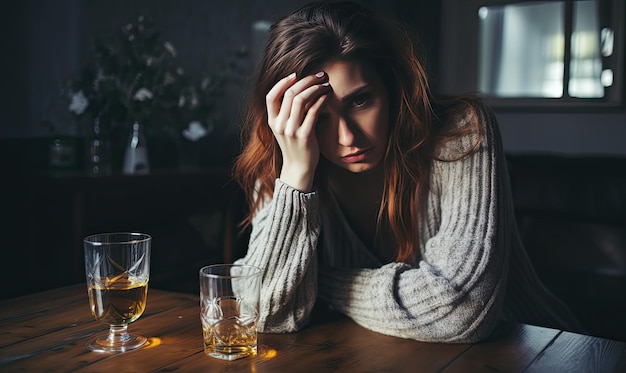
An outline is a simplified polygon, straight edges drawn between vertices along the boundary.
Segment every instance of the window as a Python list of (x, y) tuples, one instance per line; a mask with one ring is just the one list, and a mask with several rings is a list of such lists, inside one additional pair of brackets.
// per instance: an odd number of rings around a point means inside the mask
[[(478, 91), (486, 94), (494, 106), (505, 107), (588, 107), (619, 106), (623, 103), (624, 61), (624, 38), (625, 8), (623, 0), (562, 0), (540, 1), (472, 0), (448, 0), (443, 12), (457, 18), (457, 28), (446, 35), (445, 28), (451, 22), (444, 19), (444, 41), (453, 40), (453, 44), (459, 46), (462, 34), (467, 45), (456, 52), (456, 56), (450, 56), (451, 47), (444, 48), (443, 61), (465, 57), (473, 63), (448, 63), (447, 71), (454, 70), (451, 75), (460, 79), (448, 80), (448, 90)], [(468, 41), (467, 35), (475, 36)]]

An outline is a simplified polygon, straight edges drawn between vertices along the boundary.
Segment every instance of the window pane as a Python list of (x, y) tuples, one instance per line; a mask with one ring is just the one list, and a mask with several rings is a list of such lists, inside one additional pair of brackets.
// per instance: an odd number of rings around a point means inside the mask
[(573, 97), (584, 98), (599, 98), (604, 97), (604, 88), (601, 83), (602, 69), (602, 61), (600, 55), (600, 28), (598, 20), (598, 6), (597, 1), (591, 0), (575, 1), (573, 11), (573, 25), (571, 41), (570, 79), (568, 90), (569, 95)]
[(559, 1), (520, 3), (499, 6), (482, 6), (479, 11), (480, 32), (479, 39), (479, 69), (478, 78), (480, 91), (496, 97), (522, 97), (539, 98), (543, 97), (556, 98), (563, 96), (564, 51), (564, 2)]

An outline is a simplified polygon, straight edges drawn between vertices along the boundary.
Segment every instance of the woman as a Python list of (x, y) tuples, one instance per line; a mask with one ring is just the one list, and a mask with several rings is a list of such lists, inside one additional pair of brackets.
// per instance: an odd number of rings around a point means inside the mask
[(429, 91), (426, 74), (405, 29), (351, 2), (316, 2), (303, 7), (272, 25), (244, 129), (244, 148), (233, 170), (247, 196), (251, 212), (245, 223), (252, 226), (247, 255), (238, 261), (263, 268), (259, 330), (263, 332), (291, 332), (306, 326), (316, 301), (324, 302), (368, 329), (393, 336), (433, 342), (476, 342), (490, 335), (499, 318), (577, 331), (578, 324), (567, 308), (540, 284), (520, 243), (515, 223), (504, 156), (495, 118), (478, 100), (472, 97), (438, 100)]

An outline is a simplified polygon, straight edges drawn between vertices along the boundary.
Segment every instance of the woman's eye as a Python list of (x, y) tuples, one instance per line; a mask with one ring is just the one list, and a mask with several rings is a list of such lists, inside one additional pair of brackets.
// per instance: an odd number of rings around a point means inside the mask
[(352, 100), (351, 104), (352, 108), (359, 108), (364, 106), (368, 103), (369, 99), (369, 94), (362, 94), (357, 96)]

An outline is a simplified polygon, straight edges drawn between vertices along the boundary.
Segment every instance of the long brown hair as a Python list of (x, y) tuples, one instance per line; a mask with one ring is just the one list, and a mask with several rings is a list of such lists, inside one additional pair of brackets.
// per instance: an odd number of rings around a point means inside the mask
[[(426, 71), (420, 60), (417, 45), (407, 29), (396, 21), (378, 15), (351, 1), (326, 2), (322, 1), (304, 6), (272, 25), (262, 61), (259, 67), (256, 86), (250, 99), (247, 116), (242, 128), (243, 149), (234, 166), (234, 176), (245, 192), (250, 211), (243, 224), (248, 226), (255, 211), (265, 196), (272, 196), (276, 179), (279, 175), (282, 163), (281, 151), (267, 122), (265, 96), (277, 81), (293, 72), (301, 77), (315, 72), (329, 60), (353, 58), (373, 66), (386, 86), (390, 101), (390, 134), (384, 159), (385, 178), (383, 195), (378, 217), (378, 227), (387, 226), (394, 235), (397, 245), (396, 260), (410, 262), (416, 259), (419, 251), (418, 214), (419, 201), (427, 190), (434, 148), (442, 138), (458, 136), (461, 131), (442, 125), (451, 110), (461, 111), (472, 105), (458, 105), (459, 101), (435, 100), (429, 89)], [(324, 180), (316, 179), (316, 183), (323, 184)]]

